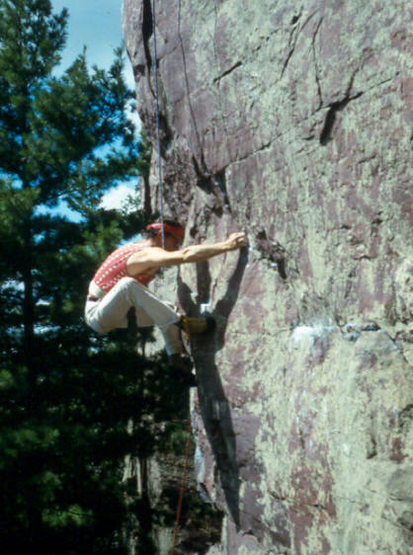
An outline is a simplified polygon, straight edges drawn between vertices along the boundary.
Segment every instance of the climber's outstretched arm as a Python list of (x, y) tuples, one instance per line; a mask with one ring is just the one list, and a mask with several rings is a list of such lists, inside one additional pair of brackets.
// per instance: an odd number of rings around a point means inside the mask
[(226, 252), (239, 249), (248, 245), (248, 240), (244, 232), (233, 233), (224, 241), (213, 244), (205, 244), (189, 246), (181, 250), (168, 251), (159, 247), (151, 247), (133, 254), (128, 260), (126, 266), (128, 274), (134, 276), (154, 271), (154, 270), (163, 266), (170, 266), (203, 261)]
[[(240, 249), (248, 244), (248, 241), (245, 233), (238, 232), (230, 235), (226, 241), (209, 245), (199, 245), (189, 246), (180, 251), (174, 251), (179, 253), (181, 261), (178, 263), (184, 263), (199, 262), (229, 251)], [(166, 254), (172, 254), (171, 252)]]

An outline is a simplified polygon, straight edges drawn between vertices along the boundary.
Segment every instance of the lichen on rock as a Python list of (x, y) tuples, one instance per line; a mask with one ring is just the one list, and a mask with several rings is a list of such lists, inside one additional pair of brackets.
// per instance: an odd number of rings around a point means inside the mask
[[(409, 553), (413, 548), (411, 482), (413, 459), (413, 415), (412, 230), (413, 12), (406, 2), (312, 1), (174, 0), (155, 3), (156, 10), (165, 204), (168, 212), (187, 224), (186, 243), (221, 240), (231, 231), (246, 230), (250, 240), (250, 250), (179, 269), (176, 292), (182, 308), (190, 314), (199, 314), (200, 304), (208, 304), (218, 323), (214, 334), (190, 344), (200, 384), (191, 401), (199, 461), (197, 476), (202, 494), (226, 512), (221, 550), (228, 553)], [(155, 143), (151, 11), (150, 0), (125, 0), (123, 14), (125, 44), (134, 70), (139, 113), (149, 139)], [(153, 168), (151, 207), (157, 208), (157, 179)]]

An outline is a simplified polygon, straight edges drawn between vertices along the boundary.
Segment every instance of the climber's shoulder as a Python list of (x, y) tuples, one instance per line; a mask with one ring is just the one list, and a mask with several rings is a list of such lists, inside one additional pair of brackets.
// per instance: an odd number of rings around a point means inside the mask
[(164, 266), (177, 265), (182, 263), (183, 259), (183, 256), (180, 250), (172, 251), (168, 251), (160, 247), (154, 246), (149, 246), (131, 254), (126, 263), (126, 270), (129, 275), (136, 275)]

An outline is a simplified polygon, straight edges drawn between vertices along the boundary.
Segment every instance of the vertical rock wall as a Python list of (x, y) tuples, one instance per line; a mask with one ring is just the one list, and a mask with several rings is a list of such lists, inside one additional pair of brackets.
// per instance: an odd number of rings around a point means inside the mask
[[(165, 201), (169, 212), (187, 223), (186, 244), (224, 239), (230, 231), (245, 229), (252, 244), (248, 252), (232, 253), (195, 266), (181, 267), (176, 288), (181, 305), (190, 315), (199, 313), (201, 303), (209, 303), (218, 325), (215, 334), (191, 344), (200, 383), (193, 397), (193, 417), (197, 441), (196, 466), (199, 489), (227, 513), (221, 546), (224, 553), (409, 553), (413, 551), (413, 254), (412, 250), (413, 8), (408, 1), (277, 0), (157, 0), (156, 10)], [(150, 140), (154, 142), (151, 0), (124, 0), (124, 38), (135, 74), (139, 112)], [(152, 207), (156, 207), (156, 179), (153, 175)]]

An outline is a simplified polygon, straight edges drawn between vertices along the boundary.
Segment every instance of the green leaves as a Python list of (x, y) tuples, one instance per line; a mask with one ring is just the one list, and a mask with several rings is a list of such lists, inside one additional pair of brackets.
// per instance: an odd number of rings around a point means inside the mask
[(0, 7), (0, 73), (10, 84), (11, 88), (18, 90), (25, 89), (38, 79), (47, 76), (60, 61), (60, 53), (66, 43), (66, 28), (68, 16), (68, 11), (64, 8), (60, 14), (52, 14), (50, 0), (2, 0)]
[(96, 208), (104, 191), (118, 183), (138, 175), (138, 147), (135, 139), (133, 126), (126, 116), (126, 106), (131, 98), (131, 92), (127, 90), (123, 82), (121, 71), (123, 64), (120, 53), (109, 72), (96, 69), (89, 75), (84, 52), (60, 79), (52, 78), (35, 92), (29, 116), (30, 133), (25, 139), (27, 159), (27, 175), (30, 182), (41, 187), (40, 201), (48, 204), (56, 202), (58, 198), (65, 199), (71, 208), (83, 212)]
[(1, 0), (0, 5), (0, 161), (0, 171), (25, 189), (30, 187), (39, 189), (37, 202), (53, 206), (61, 199), (67, 200), (71, 208), (82, 213), (96, 208), (104, 191), (122, 181), (138, 176), (138, 148), (133, 125), (126, 115), (126, 108), (133, 98), (132, 92), (127, 89), (122, 76), (123, 62), (121, 49), (117, 49), (112, 67), (107, 71), (95, 67), (90, 72), (87, 66), (85, 50), (60, 78), (51, 72), (60, 59), (60, 52), (64, 45), (67, 10), (54, 16), (49, 0), (20, 1)]
[[(0, 327), (0, 511), (0, 537), (4, 551), (9, 540), (12, 553), (124, 553), (122, 530), (128, 515), (124, 487), (121, 482), (124, 455), (147, 457), (163, 449), (180, 450), (186, 436), (181, 424), (186, 415), (187, 391), (171, 389), (165, 357), (148, 360), (137, 355), (136, 346), (151, 340), (150, 331), (137, 335), (131, 330), (118, 330), (105, 337), (86, 329), (83, 319), (84, 303), (89, 281), (100, 262), (123, 240), (137, 233), (146, 221), (136, 205), (123, 213), (98, 208), (103, 193), (118, 183), (149, 173), (150, 147), (143, 139), (138, 149), (134, 127), (126, 115), (133, 97), (122, 79), (122, 52), (118, 50), (109, 71), (88, 67), (84, 51), (64, 74), (53, 73), (66, 39), (67, 11), (53, 15), (50, 0), (0, 0)], [(58, 213), (53, 215), (45, 211), (63, 201), (82, 218), (76, 224)], [(140, 507), (129, 491), (131, 506)]]
[[(88, 331), (82, 319), (85, 294), (95, 268), (130, 228), (133, 217), (98, 209), (99, 202), (105, 191), (120, 181), (138, 177), (138, 150), (133, 127), (126, 115), (126, 107), (133, 97), (122, 78), (122, 56), (119, 50), (109, 71), (87, 68), (85, 52), (81, 53), (68, 70), (59, 77), (54, 71), (66, 39), (67, 11), (54, 15), (49, 0), (0, 0), (0, 322), (2, 329), (0, 336), (0, 514), (2, 547), (11, 540), (13, 552), (78, 553), (122, 553), (120, 531), (126, 514), (121, 482), (122, 458), (137, 438), (127, 432), (127, 423), (136, 413), (136, 373), (143, 361), (137, 359), (133, 342), (114, 342)], [(56, 206), (61, 199), (84, 217), (80, 223), (71, 222), (61, 215), (49, 215), (39, 208)]]
[(67, 18), (67, 10), (58, 15), (51, 14), (51, 3), (47, 0), (1, 0), (0, 5), (0, 164), (3, 171), (24, 182), (26, 181), (24, 159), (27, 155), (24, 143), (28, 130), (28, 118), (34, 93), (49, 75), (60, 59), (60, 54), (66, 39), (65, 29)]

